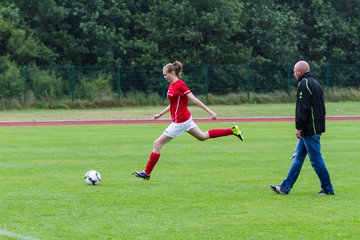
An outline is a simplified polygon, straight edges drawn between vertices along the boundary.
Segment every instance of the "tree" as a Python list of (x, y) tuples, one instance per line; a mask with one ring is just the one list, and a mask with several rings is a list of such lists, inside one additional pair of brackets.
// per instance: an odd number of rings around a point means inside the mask
[(25, 22), (31, 27), (45, 44), (59, 54), (58, 63), (80, 65), (80, 66), (102, 64), (108, 64), (116, 62), (121, 58), (115, 57), (115, 54), (125, 52), (122, 38), (126, 21), (129, 14), (124, 4), (118, 1), (94, 0), (82, 1), (62, 0), (36, 1), (18, 0), (17, 3), (24, 17)]
[[(302, 58), (309, 59), (319, 64), (325, 62), (348, 63), (358, 62), (360, 51), (359, 35), (360, 29), (360, 0), (329, 1), (319, 0), (292, 1), (278, 0), (263, 1), (259, 0), (222, 0), (212, 1), (198, 0), (194, 1), (186, 0), (64, 0), (4, 0), (0, 10), (4, 19), (23, 32), (15, 32), (13, 44), (10, 49), (0, 49), (18, 61), (35, 61), (38, 65), (57, 64), (87, 66), (120, 64), (125, 65), (158, 65), (180, 58), (184, 63), (203, 64), (235, 64), (251, 62), (260, 63), (287, 63)], [(27, 45), (20, 45), (17, 42), (27, 42)], [(3, 34), (3, 40), (9, 35)]]
[(162, 63), (174, 60), (179, 59), (186, 63), (210, 63), (227, 64), (231, 63), (235, 64), (248, 61), (251, 55), (249, 48), (245, 47), (239, 40), (240, 33), (244, 31), (241, 16), (243, 12), (243, 5), (236, 1), (211, 1), (206, 3), (199, 1), (170, 1), (152, 0), (149, 5), (149, 11), (145, 16), (145, 35), (143, 39), (144, 43), (150, 43), (152, 51), (157, 52), (158, 58)]
[(298, 30), (303, 36), (303, 40), (299, 45), (299, 51), (305, 58), (310, 60), (319, 64), (332, 62), (335, 63), (350, 63), (359, 62), (359, 47), (359, 37), (360, 23), (359, 12), (360, 0), (348, 0), (339, 2), (337, 1), (310, 0), (304, 1), (292, 1), (288, 4), (291, 9), (296, 9), (299, 17), (303, 21), (303, 25)]
[(294, 61), (303, 55), (298, 53), (300, 52), (298, 48), (303, 39), (301, 32), (299, 30), (303, 24), (302, 20), (298, 17), (296, 13), (292, 11), (288, 5), (284, 4), (277, 4), (273, 1), (266, 1), (256, 0), (254, 1), (245, 1), (245, 5), (247, 10), (245, 19), (247, 32), (243, 36), (247, 46), (251, 46), (257, 63), (262, 63), (285, 64)]
[(42, 43), (29, 31), (21, 25), (21, 18), (18, 10), (13, 4), (9, 4), (11, 5), (2, 8), (0, 12), (0, 56), (8, 56), (10, 60), (11, 60), (20, 65), (28, 65), (33, 63), (38, 64), (48, 64), (53, 61), (54, 56), (53, 52)]

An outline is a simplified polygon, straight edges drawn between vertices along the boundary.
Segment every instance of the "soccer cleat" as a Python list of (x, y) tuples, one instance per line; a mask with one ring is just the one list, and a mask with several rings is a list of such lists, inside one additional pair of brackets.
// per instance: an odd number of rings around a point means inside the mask
[(133, 171), (133, 175), (134, 175), (139, 178), (141, 178), (145, 180), (149, 180), (150, 179), (150, 175), (149, 175), (144, 172)]
[(326, 192), (323, 190), (322, 190), (318, 193), (316, 194), (320, 196), (331, 195), (335, 195), (335, 193), (333, 192)]
[(244, 139), (243, 133), (242, 133), (237, 125), (235, 125), (235, 126), (231, 128), (234, 135), (238, 137), (242, 142)]
[(288, 193), (283, 191), (281, 187), (282, 186), (272, 186), (271, 184), (270, 189), (272, 190), (278, 194), (283, 195), (287, 195)]

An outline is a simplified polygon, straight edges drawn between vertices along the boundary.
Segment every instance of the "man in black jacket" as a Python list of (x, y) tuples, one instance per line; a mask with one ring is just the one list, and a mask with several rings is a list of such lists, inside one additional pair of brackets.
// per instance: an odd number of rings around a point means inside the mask
[(311, 164), (320, 180), (322, 190), (317, 194), (322, 195), (334, 195), (334, 191), (330, 179), (328, 172), (320, 151), (321, 147), (320, 142), (321, 133), (325, 132), (325, 108), (323, 91), (318, 81), (313, 78), (310, 73), (310, 68), (308, 63), (304, 61), (298, 61), (294, 67), (294, 75), (298, 82), (296, 109), (296, 131), (295, 133), (298, 140), (293, 157), (293, 162), (287, 177), (281, 185), (269, 187), (276, 193), (285, 195), (288, 194), (296, 181), (298, 177), (306, 155), (309, 155)]

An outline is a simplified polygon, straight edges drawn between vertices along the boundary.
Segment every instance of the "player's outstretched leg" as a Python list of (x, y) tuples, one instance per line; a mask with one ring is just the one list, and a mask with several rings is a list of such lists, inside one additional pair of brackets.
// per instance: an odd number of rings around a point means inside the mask
[(237, 137), (241, 140), (243, 141), (244, 138), (243, 135), (238, 126), (233, 126), (235, 127), (224, 129), (213, 129), (206, 131), (208, 132), (203, 132), (197, 127), (193, 128), (188, 131), (188, 133), (195, 137), (199, 140), (202, 141), (206, 140), (210, 138), (215, 138), (222, 137), (226, 136), (233, 135)]
[(242, 142), (244, 138), (242, 133), (237, 125), (236, 125), (231, 128), (225, 129), (213, 129), (208, 131), (209, 137), (210, 138), (215, 138), (224, 136), (233, 135), (237, 137), (238, 137)]

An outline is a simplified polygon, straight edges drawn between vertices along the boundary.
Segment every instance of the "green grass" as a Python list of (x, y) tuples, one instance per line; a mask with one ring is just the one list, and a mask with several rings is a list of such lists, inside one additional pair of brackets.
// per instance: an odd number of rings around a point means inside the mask
[[(77, 109), (66, 110), (62, 109), (58, 110), (36, 109), (1, 111), (0, 117), (0, 121), (22, 121), (45, 120), (77, 120), (110, 119), (151, 119), (154, 114), (160, 112), (165, 106), (152, 106), (150, 107), (113, 108), (99, 109), (85, 109), (81, 110)], [(219, 118), (237, 117), (275, 116), (294, 116), (295, 103), (288, 104), (244, 104), (231, 106), (227, 105), (216, 105), (210, 106), (218, 115)], [(326, 104), (327, 111), (327, 115), (331, 116), (340, 115), (360, 115), (359, 102), (330, 102)], [(208, 118), (208, 114), (203, 110), (196, 106), (191, 106), (190, 109), (194, 118)], [(169, 118), (168, 114), (162, 118)]]
[[(268, 189), (268, 185), (280, 183), (286, 175), (291, 163), (291, 158), (296, 141), (293, 131), (294, 124), (290, 122), (266, 123), (244, 123), (240, 126), (246, 134), (246, 141), (242, 143), (234, 137), (221, 138), (200, 142), (185, 134), (166, 145), (150, 181), (143, 181), (130, 175), (132, 169), (142, 170), (150, 153), (152, 141), (162, 132), (166, 125), (61, 126), (55, 127), (16, 127), (0, 128), (0, 167), (2, 183), (0, 187), (0, 229), (40, 239), (257, 239), (357, 239), (360, 228), (360, 207), (358, 197), (360, 193), (359, 176), (360, 168), (358, 156), (360, 121), (327, 122), (327, 132), (322, 139), (322, 149), (337, 195), (321, 197), (314, 195), (320, 189), (318, 180), (307, 159), (302, 172), (291, 194), (287, 196), (276, 195)], [(102, 183), (96, 187), (85, 185), (83, 174), (89, 169), (97, 169), (102, 175)], [(198, 124), (203, 130), (230, 126), (224, 123)]]

